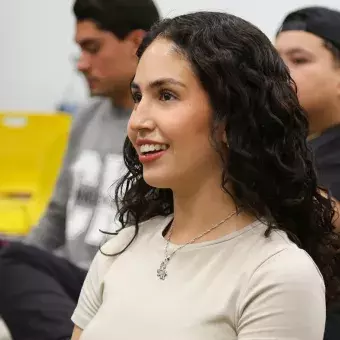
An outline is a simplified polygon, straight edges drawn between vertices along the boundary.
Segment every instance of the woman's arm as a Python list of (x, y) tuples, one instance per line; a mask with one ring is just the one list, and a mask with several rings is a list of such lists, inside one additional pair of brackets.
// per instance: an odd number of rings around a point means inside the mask
[(75, 326), (74, 329), (71, 340), (79, 340), (83, 330), (81, 329), (77, 326)]
[(134, 228), (127, 228), (121, 231), (118, 235), (112, 238), (101, 247), (101, 251), (98, 251), (91, 265), (83, 285), (76, 308), (71, 318), (71, 319), (76, 326), (72, 340), (78, 340), (82, 331), (86, 329), (88, 325), (95, 316), (103, 302), (103, 298), (102, 294), (104, 289), (105, 284), (104, 279), (116, 257), (103, 254), (115, 254), (121, 250), (132, 238), (134, 234)]
[(72, 315), (71, 319), (76, 326), (75, 329), (75, 335), (79, 336), (74, 338), (76, 339), (80, 336), (79, 329), (84, 330), (97, 313), (102, 303), (102, 296), (101, 292), (102, 282), (104, 272), (103, 267), (104, 257), (99, 251), (93, 261), (88, 272), (83, 285), (78, 301), (77, 305)]

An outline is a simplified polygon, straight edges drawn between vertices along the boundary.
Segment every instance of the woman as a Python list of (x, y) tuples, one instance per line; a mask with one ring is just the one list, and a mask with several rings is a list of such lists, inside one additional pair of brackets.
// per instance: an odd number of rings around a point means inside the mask
[(319, 340), (323, 337), (325, 318), (325, 280), (328, 300), (337, 295), (337, 284), (332, 267), (338, 247), (332, 224), (333, 210), (329, 201), (319, 193), (311, 154), (306, 145), (307, 120), (298, 102), (288, 71), (265, 35), (246, 21), (228, 14), (200, 12), (163, 21), (154, 27), (138, 51), (139, 64), (131, 86), (135, 106), (130, 118), (124, 152), (128, 172), (118, 185), (116, 197), (120, 210), (121, 231), (103, 246), (93, 262), (72, 319), (76, 326), (72, 340), (113, 339), (183, 340), (214, 339), (284, 339)]

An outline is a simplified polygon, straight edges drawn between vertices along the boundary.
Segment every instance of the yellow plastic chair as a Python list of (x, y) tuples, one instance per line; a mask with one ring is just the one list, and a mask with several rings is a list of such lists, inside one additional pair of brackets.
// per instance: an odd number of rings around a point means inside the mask
[(11, 113), (0, 112), (0, 234), (12, 236), (22, 236), (27, 234), (32, 226), (37, 223), (47, 204), (52, 193), (59, 171), (67, 143), (72, 117), (63, 113)]

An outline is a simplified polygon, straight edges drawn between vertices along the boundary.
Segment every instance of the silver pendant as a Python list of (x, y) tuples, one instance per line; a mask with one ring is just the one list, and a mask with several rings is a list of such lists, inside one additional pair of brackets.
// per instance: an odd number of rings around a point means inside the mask
[(158, 270), (157, 271), (157, 275), (161, 280), (165, 280), (168, 275), (167, 270), (166, 271), (170, 258), (168, 257), (163, 261), (162, 261)]

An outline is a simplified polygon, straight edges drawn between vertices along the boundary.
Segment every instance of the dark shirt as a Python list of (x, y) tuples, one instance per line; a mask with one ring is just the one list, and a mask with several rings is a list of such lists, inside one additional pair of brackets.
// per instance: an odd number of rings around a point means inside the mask
[(314, 151), (317, 171), (318, 173), (319, 185), (329, 190), (332, 197), (333, 197), (340, 201), (340, 124), (330, 128), (323, 133), (319, 136), (309, 142), (312, 149)]
[[(312, 149), (314, 151), (316, 166), (318, 174), (319, 185), (329, 190), (332, 197), (333, 197), (340, 201), (340, 124), (328, 129), (318, 137), (309, 142)], [(340, 303), (338, 300), (337, 303), (333, 303), (331, 307), (327, 311), (327, 317), (325, 331), (324, 340), (336, 340), (340, 339)]]

